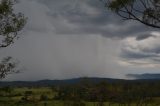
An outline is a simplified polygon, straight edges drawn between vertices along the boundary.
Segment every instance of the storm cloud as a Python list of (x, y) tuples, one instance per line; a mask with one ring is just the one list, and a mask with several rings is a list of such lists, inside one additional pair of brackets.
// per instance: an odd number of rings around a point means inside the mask
[[(30, 6), (34, 6), (36, 8), (40, 8), (37, 12), (36, 14), (32, 14), (30, 11), (30, 15), (35, 15), (42, 13), (42, 12), (45, 13), (46, 17), (51, 19), (49, 24), (53, 27), (54, 25), (54, 32), (57, 34), (77, 34), (85, 35), (88, 34), (99, 34), (105, 37), (110, 38), (117, 38), (121, 39), (130, 36), (138, 36), (134, 34), (137, 33), (144, 32), (147, 30), (152, 30), (152, 29), (141, 24), (135, 21), (126, 21), (122, 20), (116, 15), (112, 13), (105, 8), (104, 3), (99, 0), (66, 0), (68, 1), (62, 0), (33, 0), (35, 1), (30, 1)], [(39, 20), (43, 21), (39, 16), (38, 20)], [(37, 6), (38, 4), (41, 5), (41, 8)], [(47, 23), (43, 24), (48, 26), (48, 24)], [(38, 30), (42, 32), (42, 29)], [(23, 8), (26, 9), (29, 7)], [(32, 28), (31, 26), (30, 29)], [(31, 29), (34, 30), (36, 29)]]
[(27, 80), (50, 79), (60, 79), (80, 77), (88, 76), (101, 77), (125, 78), (126, 73), (130, 73), (129, 70), (133, 70), (133, 68), (127, 64), (137, 64), (134, 68), (138, 68), (143, 71), (146, 70), (138, 67), (140, 63), (143, 66), (147, 64), (154, 64), (159, 65), (159, 45), (160, 47), (159, 39), (160, 41), (159, 33), (154, 29), (145, 26), (135, 21), (125, 21), (120, 18), (106, 9), (103, 3), (98, 0), (21, 0), (15, 7), (15, 11), (20, 11), (28, 17), (27, 24), (24, 29), (20, 34), (20, 38), (11, 46), (0, 51), (1, 56), (11, 56), (19, 60), (22, 66), (26, 67), (26, 70), (19, 74), (8, 76), (7, 80)]

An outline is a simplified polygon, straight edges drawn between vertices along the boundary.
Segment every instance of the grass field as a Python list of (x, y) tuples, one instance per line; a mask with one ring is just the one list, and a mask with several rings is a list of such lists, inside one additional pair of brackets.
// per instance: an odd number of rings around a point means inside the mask
[[(0, 95), (1, 93), (0, 100), (0, 106), (99, 106), (98, 103), (94, 102), (82, 102), (85, 104), (79, 105), (74, 104), (74, 102), (70, 101), (63, 101), (55, 100), (53, 99), (56, 92), (55, 92), (48, 87), (34, 88), (30, 88), (24, 87), (22, 88), (14, 88), (11, 93), (3, 92), (1, 90)], [(160, 100), (158, 97), (153, 104), (148, 104), (147, 106), (160, 106), (158, 102)], [(121, 105), (114, 103), (113, 102), (110, 106), (127, 106), (125, 105)], [(102, 106), (109, 106), (110, 103), (104, 103), (104, 105)], [(137, 106), (137, 105), (133, 103), (129, 106)], [(28, 100), (24, 100), (25, 96), (27, 99)], [(147, 105), (140, 105), (142, 106), (146, 106)]]

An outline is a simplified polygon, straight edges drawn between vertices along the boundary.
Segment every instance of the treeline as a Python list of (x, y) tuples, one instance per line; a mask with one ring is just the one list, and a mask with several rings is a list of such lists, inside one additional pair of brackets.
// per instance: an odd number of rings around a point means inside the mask
[[(137, 106), (142, 106), (142, 105), (146, 106), (149, 104), (157, 103), (156, 102), (157, 100), (156, 99), (160, 97), (160, 81), (158, 80), (141, 80), (129, 81), (121, 80), (113, 82), (102, 81), (97, 83), (95, 83), (91, 81), (88, 79), (82, 79), (82, 80), (75, 84), (62, 86), (57, 87), (53, 87), (53, 88), (57, 93), (54, 98), (54, 99), (58, 100), (69, 101), (73, 101), (76, 103), (82, 103), (83, 105), (83, 101), (92, 102), (97, 102), (98, 106), (104, 106), (106, 102), (108, 105), (117, 104), (119, 104), (119, 106), (131, 106), (129, 105), (134, 104)], [(158, 105), (158, 102), (157, 104), (154, 105)]]
[[(60, 103), (63, 106), (160, 106), (160, 80), (110, 80), (106, 79), (102, 80), (98, 80), (87, 78), (81, 78), (80, 80), (72, 81), (72, 83), (63, 83), (46, 87), (33, 86), (31, 87), (8, 87), (0, 87), (0, 102), (6, 102), (8, 99), (11, 103), (13, 99), (13, 103), (14, 102), (21, 105), (23, 104), (32, 103), (32, 104), (37, 103), (39, 104), (44, 103), (44, 106), (59, 106)], [(53, 103), (49, 105), (45, 105), (50, 103), (52, 102)], [(20, 99), (17, 99), (14, 101), (15, 97)]]

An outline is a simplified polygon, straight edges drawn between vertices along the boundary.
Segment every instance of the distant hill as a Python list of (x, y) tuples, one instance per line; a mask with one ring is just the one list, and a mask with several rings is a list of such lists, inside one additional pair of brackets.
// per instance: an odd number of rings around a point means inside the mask
[(146, 73), (144, 74), (127, 74), (127, 77), (137, 79), (160, 79), (160, 74), (152, 74)]
[(83, 82), (85, 82), (83, 83), (88, 82), (94, 84), (104, 81), (105, 81), (109, 83), (122, 82), (147, 82), (159, 81), (160, 79), (147, 79), (131, 80), (116, 79), (106, 78), (72, 78), (74, 79), (58, 80), (47, 80), (31, 81), (1, 81), (0, 83), (0, 87), (8, 86), (25, 87), (33, 87), (31, 86), (37, 87), (52, 86), (56, 85), (61, 86), (69, 84), (75, 84)]
[(111, 82), (119, 81), (119, 79), (102, 78), (72, 78), (74, 79), (59, 80), (47, 80), (31, 81), (0, 81), (0, 87), (7, 86), (20, 86), (18, 87), (27, 86), (50, 86), (59, 85), (74, 84), (79, 83), (84, 80), (92, 83), (97, 83), (102, 81), (106, 81)]

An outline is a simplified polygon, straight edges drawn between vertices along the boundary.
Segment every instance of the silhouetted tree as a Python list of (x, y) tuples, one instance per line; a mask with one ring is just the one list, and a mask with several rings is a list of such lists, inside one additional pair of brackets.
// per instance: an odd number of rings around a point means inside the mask
[[(0, 48), (4, 48), (7, 47), (13, 43), (14, 43), (15, 39), (18, 39), (19, 35), (18, 37), (18, 32), (20, 32), (22, 30), (26, 23), (26, 17), (21, 13), (14, 13), (13, 6), (16, 2), (16, 0), (0, 0)], [(19, 72), (14, 70), (16, 66), (15, 62), (11, 63), (11, 59), (12, 59), (11, 57), (7, 57), (5, 58), (4, 58), (0, 64), (0, 79), (4, 78), (7, 75), (14, 72)]]
[(100, 0), (104, 2), (106, 7), (110, 10), (112, 11), (121, 17), (125, 20), (135, 20), (144, 24), (148, 26), (156, 28), (160, 28), (160, 0)]
[(14, 73), (18, 73), (19, 71), (17, 68), (17, 66), (18, 62), (15, 62), (12, 57), (5, 57), (0, 63), (0, 79), (5, 78), (6, 75)]

